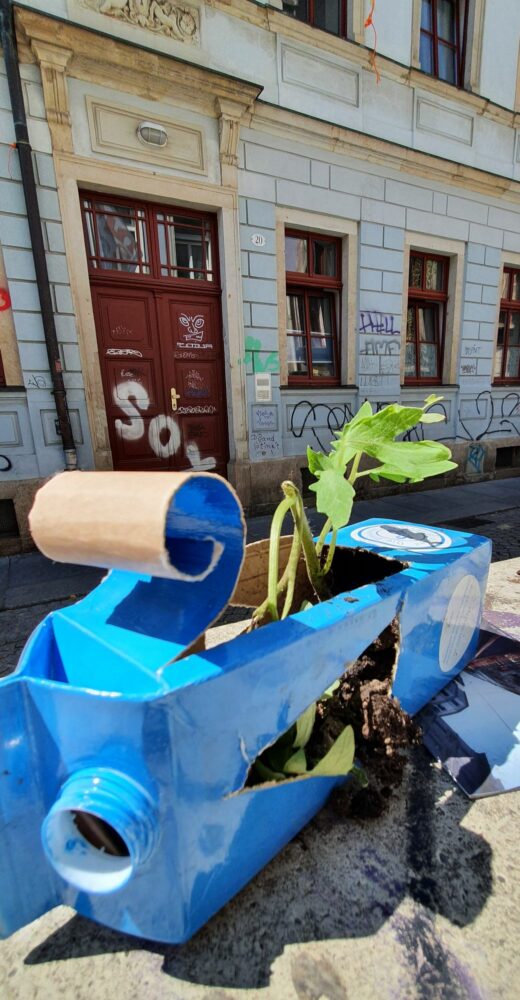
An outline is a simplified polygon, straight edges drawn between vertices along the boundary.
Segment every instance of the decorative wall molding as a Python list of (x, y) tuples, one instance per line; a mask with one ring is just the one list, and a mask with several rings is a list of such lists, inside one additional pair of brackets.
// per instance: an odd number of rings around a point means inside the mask
[(109, 17), (138, 28), (142, 28), (152, 32), (184, 43), (200, 45), (200, 16), (197, 7), (175, 3), (170, 0), (77, 0), (78, 5), (95, 13)]
[(54, 20), (34, 11), (17, 8), (15, 16), (21, 61), (33, 60), (36, 54), (35, 43), (44, 43), (70, 50), (72, 54), (66, 70), (68, 76), (100, 85), (113, 87), (128, 94), (176, 104), (215, 118), (215, 97), (238, 103), (244, 112), (250, 107), (261, 91), (262, 87), (186, 61), (181, 61), (161, 51), (137, 47), (132, 48), (130, 58), (128, 43), (113, 36), (108, 44), (93, 44), (92, 28)]
[(283, 83), (315, 92), (337, 101), (357, 107), (359, 103), (359, 72), (338, 63), (337, 58), (328, 58), (324, 55), (318, 57), (315, 52), (282, 42), (280, 47), (281, 77)]
[(47, 118), (53, 142), (53, 147), (62, 151), (70, 151), (72, 147), (71, 133), (70, 128), (71, 124), (66, 76), (66, 71), (72, 56), (72, 50), (49, 42), (36, 39), (31, 39), (31, 48), (40, 66)]
[(87, 95), (86, 100), (92, 150), (106, 155), (124, 157), (136, 161), (155, 164), (192, 173), (203, 174), (207, 172), (204, 136), (203, 130), (172, 119), (153, 115), (153, 121), (163, 126), (167, 133), (168, 141), (164, 147), (156, 147), (152, 145), (143, 146), (137, 137), (137, 126), (147, 117), (141, 110), (113, 103), (109, 104)]
[(21, 447), (23, 444), (23, 438), (20, 426), (19, 417), (17, 411), (4, 411), (0, 412), (0, 447)]
[(473, 116), (456, 110), (451, 110), (444, 105), (417, 95), (415, 110), (415, 126), (419, 130), (471, 146), (473, 142), (474, 120)]

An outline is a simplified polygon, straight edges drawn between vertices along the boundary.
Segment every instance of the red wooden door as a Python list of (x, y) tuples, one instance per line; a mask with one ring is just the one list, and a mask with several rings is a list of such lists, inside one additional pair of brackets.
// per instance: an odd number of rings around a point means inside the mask
[(137, 470), (198, 468), (226, 474), (228, 446), (220, 297), (214, 223), (211, 217), (127, 201), (88, 193), (82, 199), (92, 294), (110, 443), (115, 468)]
[(176, 418), (181, 442), (179, 459), (183, 468), (194, 467), (217, 471), (225, 475), (227, 455), (226, 408), (223, 366), (220, 303), (214, 297), (200, 293), (195, 296), (180, 292), (160, 294), (158, 301), (158, 311), (160, 327), (167, 341), (163, 355), (166, 394), (169, 394), (172, 413)]

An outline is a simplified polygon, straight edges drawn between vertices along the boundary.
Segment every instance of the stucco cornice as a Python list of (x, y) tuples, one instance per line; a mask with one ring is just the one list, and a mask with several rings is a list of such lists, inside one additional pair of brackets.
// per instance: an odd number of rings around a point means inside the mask
[(150, 100), (173, 99), (214, 118), (219, 113), (215, 101), (232, 102), (234, 107), (246, 112), (261, 92), (262, 87), (200, 66), (126, 43), (118, 39), (106, 37), (94, 44), (91, 30), (24, 9), (16, 8), (16, 26), (21, 61), (34, 61), (34, 56), (39, 62), (41, 49), (51, 46), (55, 54), (60, 49), (67, 53), (66, 75), (116, 88)]
[(243, 124), (252, 130), (275, 135), (326, 150), (365, 161), (441, 183), (458, 186), (480, 193), (520, 203), (520, 181), (494, 174), (409, 148), (359, 132), (272, 105), (260, 100), (256, 102), (253, 113), (243, 118)]

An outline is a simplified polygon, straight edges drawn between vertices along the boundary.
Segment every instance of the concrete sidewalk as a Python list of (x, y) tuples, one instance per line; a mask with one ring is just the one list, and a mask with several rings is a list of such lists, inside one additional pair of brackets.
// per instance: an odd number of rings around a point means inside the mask
[[(463, 523), (502, 511), (520, 511), (520, 477), (411, 493), (355, 502), (351, 522), (375, 517), (399, 519), (434, 525), (458, 522), (454, 527), (461, 527)], [(104, 573), (95, 569), (50, 562), (37, 551), (0, 559), (0, 611), (17, 609), (47, 602), (63, 601), (84, 595), (98, 583)], [(268, 536), (271, 522), (270, 514), (248, 519), (248, 541), (254, 541)], [(323, 523), (324, 517), (311, 508), (308, 513), (312, 529), (318, 533)], [(478, 534), (479, 528), (477, 523), (473, 529)], [(480, 533), (486, 534), (485, 525)], [(290, 518), (286, 527), (290, 531)]]

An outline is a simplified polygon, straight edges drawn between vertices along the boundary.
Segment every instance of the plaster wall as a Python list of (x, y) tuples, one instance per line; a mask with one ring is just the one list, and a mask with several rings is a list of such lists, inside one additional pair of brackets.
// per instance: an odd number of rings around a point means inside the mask
[[(211, 4), (192, 4), (200, 23), (196, 40), (184, 42), (127, 22), (123, 18), (100, 13), (94, 0), (56, 0), (50, 13), (126, 41), (262, 85), (262, 100), (374, 135), (519, 180), (520, 165), (512, 116), (502, 109), (514, 110), (518, 67), (518, 40), (520, 33), (520, 6), (513, 0), (487, 0), (482, 29), (474, 43), (482, 52), (473, 93), (501, 107), (487, 106), (476, 97), (415, 70), (410, 74), (403, 70), (412, 65), (416, 0), (379, 0), (375, 19), (383, 85), (379, 85), (367, 59), (375, 41), (371, 27), (364, 31), (365, 46), (355, 45), (281, 15), (276, 5), (216, 0)], [(30, 0), (28, 5), (49, 14), (49, 5), (41, 0)], [(102, 38), (93, 35), (93, 45), (103, 46)], [(364, 0), (365, 14), (371, 4)]]
[[(419, 178), (409, 178), (385, 167), (356, 161), (251, 129), (243, 131), (239, 180), (247, 389), (251, 420), (250, 457), (253, 463), (304, 455), (306, 446), (327, 447), (334, 431), (368, 397), (376, 406), (399, 399), (408, 404), (419, 403), (432, 389), (402, 387), (403, 333), (406, 321), (406, 291), (410, 247), (447, 255), (454, 280), (450, 287), (447, 336), (452, 354), (446, 363), (441, 393), (446, 422), (428, 427), (428, 435), (468, 444), (463, 453), (461, 474), (472, 477), (489, 469), (487, 445), (517, 444), (520, 431), (520, 390), (491, 386), (503, 263), (515, 264), (520, 237), (520, 210), (497, 199)], [(283, 209), (304, 209), (319, 220), (318, 231), (336, 233), (343, 220), (346, 229), (354, 224), (359, 264), (355, 291), (356, 303), (354, 322), (343, 312), (339, 337), (343, 354), (355, 344), (355, 369), (351, 385), (330, 389), (315, 387), (289, 388), (280, 368), (284, 337), (283, 293), (284, 270), (277, 259), (276, 216)], [(255, 395), (255, 374), (270, 371), (272, 401), (263, 407)], [(479, 442), (470, 460), (468, 456), (469, 442)]]
[[(56, 425), (57, 418), (47, 357), (23, 194), (16, 151), (9, 144), (15, 142), (4, 63), (0, 60), (0, 246), (11, 305), (10, 316), (13, 321), (20, 372), (15, 385), (11, 377), (6, 387), (0, 390), (0, 454), (7, 458), (8, 470), (0, 469), (0, 498), (12, 498), (25, 511), (27, 504), (22, 484), (26, 483), (31, 494), (35, 483), (63, 468), (63, 453)], [(76, 323), (73, 311), (54, 171), (50, 136), (47, 124), (39, 71), (35, 65), (23, 65), (21, 71), (30, 138), (33, 147), (39, 206), (41, 214), (58, 338), (71, 419), (80, 467), (91, 467), (92, 459), (83, 380), (79, 355)]]

